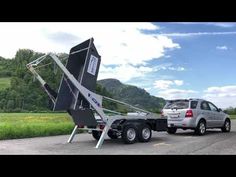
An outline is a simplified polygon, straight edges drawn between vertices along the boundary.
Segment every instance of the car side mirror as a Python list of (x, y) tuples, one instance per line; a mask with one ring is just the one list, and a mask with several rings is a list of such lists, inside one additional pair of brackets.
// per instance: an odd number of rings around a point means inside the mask
[(222, 112), (222, 109), (220, 108), (218, 108), (218, 112)]

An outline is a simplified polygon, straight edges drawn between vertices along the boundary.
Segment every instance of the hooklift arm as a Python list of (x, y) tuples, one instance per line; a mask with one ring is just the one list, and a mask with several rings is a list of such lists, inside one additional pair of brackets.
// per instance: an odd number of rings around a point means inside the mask
[[(122, 119), (146, 119), (150, 117), (156, 117), (156, 115), (155, 114), (128, 104), (111, 98), (102, 96), (95, 93), (89, 90), (79, 83), (76, 79), (68, 70), (62, 63), (58, 57), (54, 54), (53, 53), (49, 53), (27, 64), (27, 67), (36, 78), (41, 84), (48, 95), (53, 102), (54, 104), (57, 96), (54, 92), (49, 86), (37, 72), (34, 67), (41, 63), (48, 56), (55, 62), (62, 71), (67, 78), (84, 97), (89, 103), (101, 118), (105, 125), (100, 138), (96, 146), (96, 148), (100, 148), (104, 140), (105, 136), (110, 128), (112, 124), (115, 120)], [(121, 104), (125, 105), (133, 109), (146, 113), (146, 116), (124, 116), (120, 115), (114, 116), (106, 116), (103, 110), (115, 113), (118, 113), (114, 111), (108, 110), (102, 107), (102, 100), (105, 99)], [(71, 142), (73, 138), (76, 133), (78, 126), (79, 125), (76, 125), (68, 141), (69, 142)]]
[(49, 97), (52, 101), (54, 103), (55, 103), (56, 95), (56, 93), (53, 93), (53, 91), (49, 86), (44, 80), (36, 71), (33, 67), (33, 64), (29, 63), (27, 66), (27, 67), (35, 77), (40, 83), (43, 88)]
[[(67, 77), (71, 82), (79, 91), (92, 106), (98, 114), (102, 119), (102, 120), (106, 122), (106, 117), (103, 111), (102, 106), (102, 96), (99, 95), (89, 90), (81, 85), (67, 69), (61, 62), (60, 60), (55, 54), (49, 53), (32, 62), (28, 64), (27, 63), (27, 67), (39, 81), (44, 88), (45, 88), (44, 86), (46, 83), (42, 78), (35, 70), (33, 66), (37, 65), (36, 66), (48, 56), (50, 56), (50, 58), (54, 60), (54, 61)], [(55, 102), (55, 99), (53, 99), (51, 94), (49, 93), (47, 89), (45, 89), (50, 98)]]
[[(139, 111), (144, 112), (148, 114), (153, 116), (153, 113), (139, 108), (133, 106), (123, 102), (107, 97), (99, 95), (89, 90), (80, 84), (74, 77), (61, 62), (59, 58), (54, 54), (52, 53), (50, 53), (43, 56), (38, 59), (27, 64), (27, 67), (32, 73), (39, 81), (44, 88), (47, 93), (52, 100), (54, 102), (55, 102), (55, 98), (52, 95), (46, 87), (45, 89), (45, 84), (47, 84), (42, 78), (36, 71), (34, 67), (35, 66), (36, 66), (41, 62), (48, 56), (50, 56), (51, 60), (52, 58), (58, 66), (72, 83), (79, 91), (92, 106), (95, 110), (101, 117), (104, 120), (106, 116), (103, 111), (104, 109), (103, 107), (102, 109), (102, 99), (106, 99), (111, 101), (125, 105), (131, 108)], [(106, 109), (105, 109), (105, 110), (110, 111)]]

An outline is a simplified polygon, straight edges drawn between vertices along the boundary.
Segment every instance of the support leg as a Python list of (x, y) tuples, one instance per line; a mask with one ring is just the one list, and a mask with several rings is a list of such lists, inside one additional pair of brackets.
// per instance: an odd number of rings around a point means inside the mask
[(72, 141), (74, 137), (77, 132), (78, 125), (75, 125), (75, 126), (67, 142), (70, 143), (72, 142), (70, 141)]
[(100, 148), (103, 143), (103, 142), (105, 138), (105, 136), (110, 128), (110, 127), (112, 123), (113, 122), (108, 121), (102, 132), (101, 136), (95, 148), (98, 148), (96, 149)]

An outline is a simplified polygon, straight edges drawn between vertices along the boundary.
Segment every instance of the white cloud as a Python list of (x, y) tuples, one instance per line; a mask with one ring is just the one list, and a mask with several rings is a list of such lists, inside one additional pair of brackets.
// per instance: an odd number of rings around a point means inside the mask
[[(159, 35), (154, 35), (154, 32), (160, 28), (152, 23), (101, 23), (97, 22), (91, 23), (83, 23), (79, 22), (70, 23), (0, 23), (0, 56), (8, 58), (12, 58), (18, 49), (23, 48), (28, 48), (38, 52), (52, 52), (63, 53), (61, 52), (69, 53), (70, 48), (89, 38), (93, 37), (95, 45), (102, 58), (100, 71), (98, 79), (111, 78), (116, 78), (124, 82), (131, 80), (132, 78), (143, 77), (145, 74), (158, 71), (162, 69), (168, 69), (168, 67), (172, 65), (146, 67), (148, 61), (162, 57), (166, 55), (166, 49), (175, 49), (180, 48), (180, 45), (172, 41), (170, 37)], [(143, 33), (142, 30), (154, 31), (151, 33)]]
[(211, 22), (213, 23), (208, 23), (208, 25), (212, 25), (220, 27), (227, 28), (235, 27), (236, 25), (236, 23), (232, 23), (228, 22), (229, 23), (225, 22), (226, 23), (219, 22), (215, 23)]
[(177, 66), (179, 67), (173, 67), (173, 64), (171, 63), (162, 63), (164, 64), (157, 65), (151, 68), (153, 68), (153, 71), (167, 70), (178, 71), (183, 71), (187, 70), (183, 67)]
[(106, 67), (103, 65), (100, 66), (100, 70), (99, 72), (98, 79), (115, 78), (123, 82), (126, 82), (134, 78), (141, 77), (145, 76), (144, 75), (153, 71), (153, 69), (149, 67), (139, 66), (141, 67), (136, 67), (129, 64), (124, 64), (126, 65), (121, 65), (113, 67)]
[(204, 91), (205, 93), (218, 95), (227, 96), (236, 96), (236, 85), (229, 85), (231, 86), (216, 87), (212, 87), (206, 88), (208, 89)]
[(157, 92), (157, 96), (159, 97), (163, 97), (163, 98), (168, 100), (175, 99), (188, 98), (195, 97), (196, 93), (198, 93), (198, 92), (193, 90), (177, 89), (169, 88), (172, 86), (177, 85), (175, 86), (180, 86), (184, 84), (184, 81), (182, 80), (156, 80), (154, 84), (154, 88), (157, 88), (161, 90)]
[(150, 87), (146, 87), (148, 88), (144, 88), (147, 92), (151, 90), (153, 88)]
[(79, 22), (75, 23), (70, 23), (0, 23), (0, 56), (9, 58), (14, 57), (16, 51), (20, 48), (29, 48), (41, 52), (64, 52), (68, 53), (71, 47), (89, 38), (94, 37), (94, 42), (97, 47), (99, 53), (102, 57), (102, 64), (107, 65), (115, 64), (116, 65), (125, 65), (130, 64), (134, 65), (145, 64), (147, 61), (164, 56), (166, 49), (173, 49), (180, 48), (179, 44), (173, 42), (169, 37), (160, 35), (146, 34), (139, 30), (158, 30), (159, 27), (151, 23), (101, 23), (97, 22), (89, 23), (83, 23)]
[(178, 71), (182, 71), (187, 70), (183, 67), (168, 67), (169, 70)]
[(157, 80), (156, 82), (155, 80), (154, 87), (155, 88), (162, 89), (166, 89), (170, 87), (172, 84), (173, 86), (173, 81), (169, 80)]
[(167, 90), (159, 91), (156, 96), (161, 97), (162, 97), (167, 100), (176, 99), (182, 99), (187, 98), (185, 99), (195, 97), (196, 93), (199, 93), (196, 91), (192, 90), (176, 89), (165, 89)]
[(171, 63), (162, 63), (164, 64), (157, 65), (153, 67), (154, 71), (165, 70), (166, 70), (174, 64)]
[(236, 31), (233, 31), (229, 32), (202, 32), (186, 33), (166, 33), (160, 34), (164, 36), (175, 37), (187, 37), (196, 36), (211, 35), (235, 35), (236, 33)]
[(216, 46), (216, 49), (221, 50), (228, 50), (228, 47), (226, 46)]
[[(147, 77), (146, 74), (157, 72), (161, 70), (168, 70), (183, 71), (186, 69), (182, 67), (172, 67), (172, 63), (164, 63), (164, 64), (148, 67), (144, 65), (141, 65), (137, 66), (129, 64), (115, 65), (103, 65), (103, 63), (100, 67), (98, 78), (98, 79), (115, 78), (121, 80), (119, 81), (126, 82), (132, 80), (130, 79), (139, 78), (140, 80), (141, 76), (143, 80), (144, 76)], [(173, 84), (178, 85), (179, 83), (177, 79), (176, 81), (176, 83), (173, 79)], [(149, 75), (148, 78), (149, 81), (152, 76)], [(166, 78), (163, 77), (163, 79), (171, 79), (170, 77)], [(165, 75), (160, 76), (161, 77)]]
[(183, 85), (184, 82), (181, 80), (156, 80), (154, 84), (154, 88), (162, 89), (165, 90), (163, 89), (168, 89), (170, 86), (175, 85), (179, 86)]
[(174, 80), (174, 83), (178, 86), (184, 85), (183, 84), (183, 80)]
[(171, 22), (176, 24), (191, 25), (208, 25), (221, 27), (226, 28), (235, 27), (236, 25), (236, 23), (230, 22)]
[(236, 85), (229, 85), (231, 86), (214, 87), (210, 87), (206, 89), (208, 90), (204, 90), (204, 93), (203, 98), (204, 98), (211, 101), (217, 105), (218, 106), (222, 108), (226, 108), (231, 106), (236, 107)]

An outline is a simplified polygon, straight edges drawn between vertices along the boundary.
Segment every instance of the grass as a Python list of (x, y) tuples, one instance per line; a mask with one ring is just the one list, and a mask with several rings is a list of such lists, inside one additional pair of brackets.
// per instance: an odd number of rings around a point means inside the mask
[(231, 120), (232, 119), (236, 119), (236, 115), (230, 115)]
[[(27, 138), (34, 137), (39, 137), (48, 136), (59, 135), (70, 134), (73, 129), (74, 125), (73, 121), (67, 113), (0, 113), (0, 140), (7, 139)], [(230, 115), (231, 119), (236, 119), (236, 115)]]
[(70, 134), (73, 129), (74, 125), (73, 121), (71, 119), (68, 114), (64, 113), (0, 113), (0, 140), (7, 139), (26, 138), (33, 137), (37, 137), (48, 136), (57, 135)]
[(0, 78), (0, 90), (3, 90), (9, 87), (10, 87), (10, 81), (11, 81), (9, 77), (4, 77), (6, 78)]

